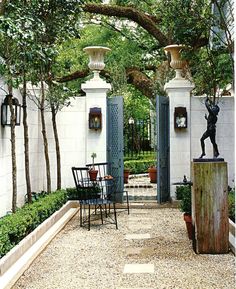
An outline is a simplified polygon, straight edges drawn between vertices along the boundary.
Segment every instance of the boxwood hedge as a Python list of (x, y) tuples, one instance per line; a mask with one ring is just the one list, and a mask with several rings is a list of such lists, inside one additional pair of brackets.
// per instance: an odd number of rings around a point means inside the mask
[(67, 201), (67, 194), (65, 190), (61, 190), (49, 194), (44, 197), (40, 198), (35, 202), (31, 204), (27, 204), (22, 207), (16, 211), (16, 213), (2, 217), (0, 220), (0, 258), (2, 257), (31, 232), (39, 225), (51, 215), (56, 211), (61, 208), (63, 204)]
[(136, 174), (147, 173), (150, 166), (156, 165), (156, 160), (129, 160), (124, 162), (124, 167), (125, 169), (129, 169), (131, 172), (131, 174)]

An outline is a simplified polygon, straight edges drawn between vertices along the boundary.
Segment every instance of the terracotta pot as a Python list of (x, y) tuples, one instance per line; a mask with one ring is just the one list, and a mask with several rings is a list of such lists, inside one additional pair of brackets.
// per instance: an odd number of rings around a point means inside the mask
[(150, 167), (148, 170), (149, 175), (150, 179), (150, 182), (153, 183), (157, 183), (157, 168), (155, 167)]
[(126, 169), (124, 171), (124, 183), (127, 184), (128, 184), (128, 180), (130, 172), (130, 170)]
[(184, 219), (186, 223), (187, 233), (188, 231), (188, 236), (190, 240), (193, 240), (193, 231), (192, 218), (190, 214), (186, 213), (184, 213)]
[(92, 181), (96, 181), (98, 172), (98, 170), (89, 170), (89, 174), (91, 182)]

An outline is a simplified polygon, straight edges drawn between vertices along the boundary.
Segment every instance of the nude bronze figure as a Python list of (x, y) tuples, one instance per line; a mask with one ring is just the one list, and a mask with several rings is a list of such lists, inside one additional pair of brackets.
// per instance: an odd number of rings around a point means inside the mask
[(201, 142), (202, 153), (200, 157), (198, 158), (202, 158), (206, 155), (205, 152), (205, 145), (204, 141), (209, 137), (210, 137), (210, 140), (213, 146), (214, 156), (214, 158), (217, 158), (219, 155), (219, 153), (217, 145), (215, 140), (216, 132), (216, 128), (217, 116), (220, 110), (219, 106), (218, 105), (213, 103), (208, 97), (205, 102), (205, 105), (207, 109), (209, 114), (208, 117), (205, 113), (205, 118), (207, 121), (207, 129), (202, 136), (200, 140)]

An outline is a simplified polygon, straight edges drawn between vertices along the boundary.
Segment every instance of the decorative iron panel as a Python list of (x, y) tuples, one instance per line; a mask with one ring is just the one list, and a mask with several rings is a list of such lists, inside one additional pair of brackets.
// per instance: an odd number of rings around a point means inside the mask
[(170, 181), (169, 172), (169, 98), (162, 96), (157, 96), (156, 100), (157, 114), (157, 197), (158, 203), (167, 202), (170, 198), (170, 188), (169, 179)]
[(123, 97), (117, 96), (112, 98), (108, 98), (108, 115), (107, 119), (108, 135), (107, 134), (108, 141), (107, 158), (110, 165), (110, 170), (111, 168), (110, 174), (114, 177), (115, 183), (116, 201), (121, 202), (123, 201), (123, 191), (124, 187), (123, 176), (124, 167), (123, 163), (124, 151), (123, 146), (124, 148), (123, 141)]

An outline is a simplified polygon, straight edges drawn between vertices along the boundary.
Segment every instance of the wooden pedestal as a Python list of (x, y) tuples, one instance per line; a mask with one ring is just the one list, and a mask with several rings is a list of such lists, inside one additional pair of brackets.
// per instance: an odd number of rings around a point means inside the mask
[(228, 253), (229, 245), (229, 230), (228, 209), (227, 172), (227, 163), (223, 161), (221, 162), (198, 162), (195, 160), (192, 164), (192, 178), (193, 182), (192, 199), (192, 215), (195, 232), (194, 248), (197, 253), (209, 253), (211, 254)]

